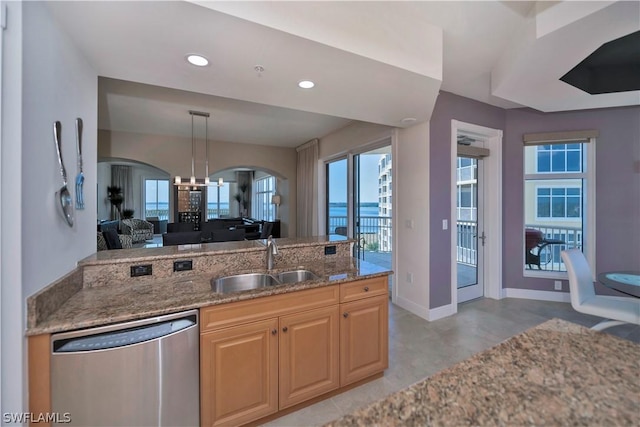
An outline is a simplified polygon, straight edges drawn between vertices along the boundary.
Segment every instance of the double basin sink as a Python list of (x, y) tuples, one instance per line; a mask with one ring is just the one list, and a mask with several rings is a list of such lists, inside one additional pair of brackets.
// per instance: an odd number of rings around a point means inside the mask
[(211, 280), (211, 286), (213, 291), (219, 293), (231, 293), (262, 288), (276, 285), (297, 283), (310, 280), (316, 280), (320, 278), (311, 271), (303, 269), (296, 269), (298, 270), (287, 271), (272, 274), (264, 273), (249, 273), (226, 276)]

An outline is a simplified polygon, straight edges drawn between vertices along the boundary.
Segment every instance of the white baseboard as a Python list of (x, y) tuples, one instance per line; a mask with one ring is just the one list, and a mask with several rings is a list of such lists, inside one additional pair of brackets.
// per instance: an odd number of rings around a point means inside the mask
[(428, 317), (428, 321), (433, 321), (453, 315), (457, 313), (453, 304), (449, 304), (443, 306), (432, 309), (429, 310)]
[(402, 308), (426, 320), (430, 320), (429, 317), (429, 310), (424, 307), (419, 305), (412, 301), (399, 296), (397, 296), (395, 303)]
[(509, 298), (515, 298), (548, 301), (570, 303), (570, 294), (566, 292), (543, 291), (526, 289), (512, 288), (503, 288), (503, 296)]

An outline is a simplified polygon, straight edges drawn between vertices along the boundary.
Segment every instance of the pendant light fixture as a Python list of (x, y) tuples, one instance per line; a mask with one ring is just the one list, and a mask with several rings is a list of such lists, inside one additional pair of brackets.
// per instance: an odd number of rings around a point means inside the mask
[[(192, 148), (191, 169), (191, 176), (188, 185), (193, 186), (210, 186), (209, 169), (209, 154), (208, 131), (208, 119), (211, 113), (192, 110), (188, 110), (191, 117), (191, 144)], [(203, 180), (197, 180), (195, 173), (195, 146), (196, 140), (194, 130), (194, 116), (203, 117), (205, 120), (205, 144), (206, 148), (205, 161), (205, 176)], [(180, 176), (175, 176), (174, 185), (183, 185), (182, 180)], [(219, 178), (217, 185), (220, 187), (224, 184), (222, 178)]]

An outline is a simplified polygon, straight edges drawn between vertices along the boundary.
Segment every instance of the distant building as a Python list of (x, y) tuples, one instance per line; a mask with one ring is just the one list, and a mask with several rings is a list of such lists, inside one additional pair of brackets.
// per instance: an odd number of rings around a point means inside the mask
[(379, 189), (378, 210), (379, 222), (378, 233), (379, 251), (388, 252), (392, 251), (392, 187), (392, 165), (391, 154), (381, 155), (378, 165), (378, 177)]

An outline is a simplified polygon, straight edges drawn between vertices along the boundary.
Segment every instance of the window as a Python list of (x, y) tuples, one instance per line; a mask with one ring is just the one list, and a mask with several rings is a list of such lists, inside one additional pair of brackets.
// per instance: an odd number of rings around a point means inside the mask
[(168, 220), (169, 216), (169, 180), (163, 179), (145, 179), (145, 218), (150, 217), (157, 217), (161, 220)]
[(224, 182), (222, 186), (215, 185), (207, 187), (207, 219), (221, 218), (229, 215), (230, 211), (229, 182)]
[(540, 186), (536, 188), (536, 219), (541, 220), (556, 219), (554, 220), (582, 218), (582, 189), (579, 181), (576, 181), (576, 186), (570, 187), (552, 187)]
[(254, 185), (255, 190), (254, 195), (254, 201), (253, 216), (257, 219), (268, 221), (275, 221), (275, 206), (271, 202), (272, 196), (276, 194), (276, 178), (272, 176), (267, 177), (255, 180)]
[(524, 195), (525, 202), (525, 229), (541, 230), (544, 239), (562, 243), (556, 243), (544, 246), (539, 255), (538, 250), (525, 247), (525, 263), (527, 250), (540, 256), (540, 269), (525, 264), (526, 275), (548, 275), (562, 277), (566, 274), (566, 269), (561, 259), (560, 251), (570, 248), (581, 248), (593, 266), (593, 254), (595, 221), (593, 204), (594, 196), (594, 183), (593, 175), (595, 168), (594, 150), (595, 142), (594, 137), (564, 138), (559, 142), (550, 142), (553, 140), (527, 141), (525, 136), (524, 161), (525, 165)]

